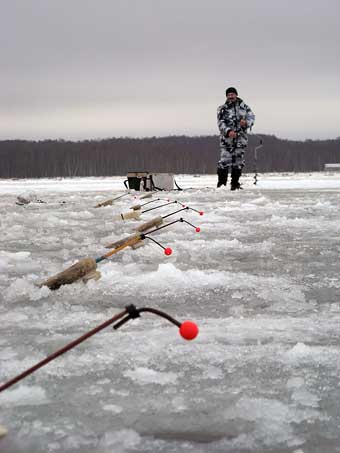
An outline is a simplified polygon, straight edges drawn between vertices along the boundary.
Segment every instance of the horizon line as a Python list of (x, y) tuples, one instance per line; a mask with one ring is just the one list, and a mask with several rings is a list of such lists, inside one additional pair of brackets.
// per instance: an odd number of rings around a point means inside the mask
[[(0, 138), (0, 142), (11, 141), (43, 142), (55, 141), (60, 142), (70, 142), (74, 143), (85, 142), (95, 142), (113, 140), (117, 139), (120, 140), (140, 140), (155, 139), (174, 138), (178, 138), (183, 137), (190, 138), (219, 137), (219, 134), (198, 134), (194, 135), (180, 134), (169, 134), (167, 135), (163, 135), (133, 136), (118, 136), (100, 137), (87, 138), (75, 139), (59, 137), (57, 138)], [(331, 141), (335, 141), (340, 140), (340, 136), (335, 137), (331, 138), (316, 138), (294, 139), (279, 137), (274, 134), (262, 133), (248, 133), (248, 137), (261, 137), (265, 136), (274, 138), (280, 140), (294, 142), (310, 142)]]

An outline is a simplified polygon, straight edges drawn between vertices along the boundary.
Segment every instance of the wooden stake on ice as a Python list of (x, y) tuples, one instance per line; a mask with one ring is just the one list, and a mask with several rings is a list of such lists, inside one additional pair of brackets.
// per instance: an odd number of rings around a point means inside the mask
[(163, 222), (163, 218), (160, 216), (151, 219), (151, 220), (140, 225), (136, 228), (136, 231), (140, 232), (144, 232), (152, 228), (160, 226)]
[(126, 196), (130, 194), (130, 192), (127, 192), (115, 198), (106, 200), (106, 201), (101, 202), (96, 205), (95, 208), (103, 207), (108, 206), (113, 204), (113, 202)]
[(97, 208), (102, 207), (109, 206), (113, 204), (114, 199), (109, 199), (107, 200), (99, 203), (94, 207)]
[(110, 251), (96, 259), (88, 257), (77, 262), (65, 270), (51, 277), (39, 284), (39, 287), (47, 286), (49, 289), (54, 290), (59, 289), (61, 285), (71, 284), (81, 279), (85, 282), (91, 279), (99, 280), (100, 274), (97, 270), (97, 263), (108, 258), (114, 254), (127, 247), (135, 248), (142, 243), (143, 233), (155, 227), (156, 228), (163, 223), (163, 218), (159, 216), (141, 225), (136, 229), (136, 233), (129, 236), (106, 246)]
[(97, 263), (102, 261), (117, 253), (121, 250), (127, 247), (131, 247), (135, 246), (141, 242), (143, 237), (142, 233), (140, 232), (135, 234), (114, 243), (112, 247), (108, 247), (112, 250), (95, 259), (87, 257), (79, 261), (67, 269), (53, 276), (39, 284), (39, 287), (46, 286), (52, 290), (57, 290), (61, 285), (71, 284), (82, 278), (85, 283), (90, 279), (98, 280), (100, 277), (100, 272), (96, 271)]
[[(164, 219), (160, 216), (159, 216), (137, 227), (136, 230), (138, 233), (133, 234), (129, 236), (112, 243), (109, 244), (104, 247), (110, 249), (115, 249), (121, 246), (127, 242), (140, 237), (140, 233), (146, 232), (151, 229), (155, 227), (157, 227), (156, 228), (162, 224), (163, 220)], [(130, 246), (134, 246), (137, 244), (135, 243), (134, 243)]]
[(114, 221), (119, 220), (126, 220), (131, 219), (138, 220), (140, 219), (141, 211), (139, 210), (133, 210), (133, 211), (125, 213), (122, 213), (115, 216), (113, 218)]
[(92, 258), (88, 257), (79, 261), (67, 269), (55, 275), (40, 283), (39, 287), (46, 286), (52, 290), (57, 290), (61, 285), (71, 284), (78, 280), (95, 271), (97, 266), (96, 260)]
[[(103, 207), (113, 205), (114, 201), (115, 201), (125, 196), (130, 194), (130, 192), (127, 192), (115, 198), (106, 200), (106, 201), (101, 202), (96, 205), (95, 208)], [(153, 192), (147, 192), (146, 194), (138, 198), (140, 199), (140, 200), (148, 198), (151, 198), (153, 194)]]

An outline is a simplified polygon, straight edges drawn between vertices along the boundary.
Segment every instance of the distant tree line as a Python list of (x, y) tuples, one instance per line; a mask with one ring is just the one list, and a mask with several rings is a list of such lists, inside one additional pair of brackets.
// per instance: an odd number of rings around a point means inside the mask
[[(0, 178), (27, 178), (125, 175), (129, 171), (170, 172), (176, 174), (184, 173), (191, 174), (210, 174), (216, 172), (216, 166), (219, 156), (219, 143), (218, 136), (170, 136), (166, 137), (134, 138), (114, 138), (98, 140), (73, 141), (57, 140), (30, 141), (26, 140), (0, 140)], [(307, 172), (324, 170), (324, 163), (340, 163), (340, 137), (333, 140), (317, 140), (295, 141), (280, 139), (272, 135), (250, 135), (249, 146), (247, 151), (245, 172), (253, 172), (256, 165), (259, 172)], [(259, 144), (261, 139), (264, 145), (258, 152), (257, 162), (254, 161), (254, 148)]]

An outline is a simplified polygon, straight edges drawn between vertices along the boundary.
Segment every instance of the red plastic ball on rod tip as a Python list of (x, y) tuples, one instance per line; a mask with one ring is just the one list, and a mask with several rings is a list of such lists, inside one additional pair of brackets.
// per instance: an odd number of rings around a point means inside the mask
[(203, 211), (200, 211), (199, 214), (200, 215), (202, 216), (204, 213)]
[(196, 229), (195, 229), (198, 234), (201, 230), (201, 228), (200, 227), (196, 227)]
[(198, 327), (194, 322), (190, 321), (186, 321), (181, 324), (181, 325), (179, 330), (182, 337), (187, 340), (193, 340), (198, 335), (199, 331)]
[(172, 249), (168, 247), (164, 249), (164, 251), (165, 255), (170, 256), (172, 253)]

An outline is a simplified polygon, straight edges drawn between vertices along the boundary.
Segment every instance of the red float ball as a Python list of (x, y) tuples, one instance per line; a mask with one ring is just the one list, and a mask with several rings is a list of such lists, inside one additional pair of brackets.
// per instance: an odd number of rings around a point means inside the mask
[(182, 337), (187, 340), (193, 340), (198, 335), (199, 331), (198, 327), (194, 322), (190, 321), (186, 321), (181, 324), (181, 325), (179, 330)]

